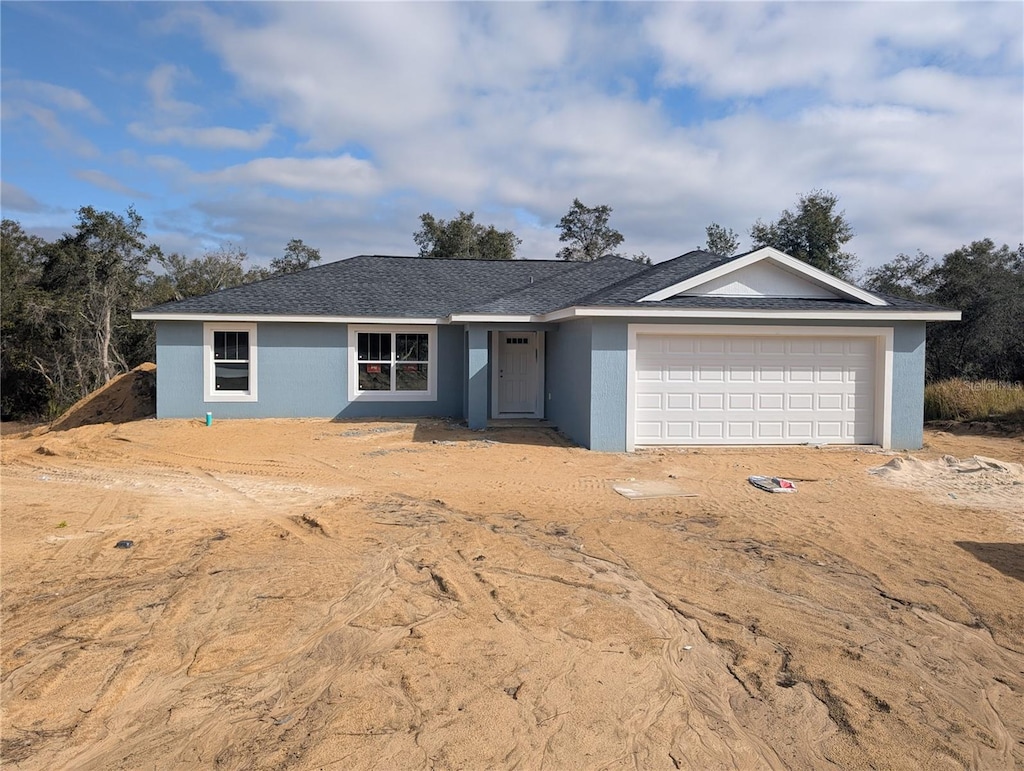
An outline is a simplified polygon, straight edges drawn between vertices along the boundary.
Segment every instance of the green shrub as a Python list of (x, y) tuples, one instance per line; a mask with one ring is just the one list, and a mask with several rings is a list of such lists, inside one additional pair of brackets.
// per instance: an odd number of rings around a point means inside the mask
[(951, 379), (928, 384), (925, 389), (924, 410), (925, 420), (1018, 422), (1024, 423), (1024, 384), (987, 380), (971, 381), (960, 379)]

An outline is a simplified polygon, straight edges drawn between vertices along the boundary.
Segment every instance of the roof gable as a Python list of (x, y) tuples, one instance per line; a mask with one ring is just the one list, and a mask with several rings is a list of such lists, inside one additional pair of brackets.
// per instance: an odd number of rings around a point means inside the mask
[(824, 299), (841, 299), (840, 295), (833, 289), (795, 274), (768, 260), (762, 260), (731, 271), (679, 293), (686, 296), (707, 296)]
[(680, 296), (704, 296), (817, 299), (835, 299), (855, 301), (875, 306), (888, 305), (882, 298), (770, 247), (765, 247), (710, 267), (706, 270), (668, 285), (639, 298), (639, 302), (657, 302)]

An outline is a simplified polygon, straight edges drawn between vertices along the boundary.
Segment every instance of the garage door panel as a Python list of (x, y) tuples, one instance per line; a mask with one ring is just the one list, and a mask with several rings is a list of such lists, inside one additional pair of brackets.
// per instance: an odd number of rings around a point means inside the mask
[(837, 440), (842, 438), (845, 426), (842, 421), (818, 421), (816, 431), (818, 437), (824, 439), (830, 439)]
[(636, 399), (636, 406), (638, 410), (650, 410), (661, 411), (663, 399), (660, 393), (638, 393)]
[(730, 420), (727, 425), (727, 437), (736, 440), (744, 440), (747, 444), (755, 435), (755, 425), (754, 421), (736, 421)]
[(666, 377), (665, 379), (671, 382), (694, 382), (694, 370), (692, 365), (686, 364), (669, 364), (665, 369)]
[(810, 393), (789, 393), (787, 401), (787, 409), (791, 411), (809, 410), (813, 409), (814, 394)]
[(874, 441), (875, 342), (874, 338), (651, 335), (637, 335), (635, 390), (636, 444), (769, 444), (825, 441), (833, 443), (864, 443)]
[(705, 337), (701, 338), (696, 338), (697, 342), (696, 351), (701, 354), (723, 354), (726, 350), (726, 344), (728, 339), (725, 337)]
[(643, 421), (637, 420), (635, 431), (637, 441), (654, 439), (658, 439), (662, 438), (663, 425), (661, 421)]
[(866, 338), (864, 339), (852, 339), (847, 341), (845, 345), (844, 355), (851, 356), (873, 357), (875, 350), (875, 342), (871, 339)]
[(840, 411), (843, 409), (844, 395), (840, 393), (820, 393), (816, 395), (816, 409), (824, 411)]
[(813, 366), (801, 364), (797, 365), (790, 365), (788, 373), (788, 382), (797, 383), (813, 383), (815, 380), (815, 370)]
[(720, 421), (707, 421), (701, 420), (696, 422), (696, 437), (700, 439), (720, 439), (725, 436), (724, 427), (724, 423)]
[(691, 439), (693, 436), (693, 427), (692, 423), (688, 421), (678, 422), (670, 422), (666, 424), (667, 429), (666, 434), (671, 439)]
[(699, 411), (721, 411), (724, 407), (725, 399), (725, 395), (721, 393), (698, 393), (696, 396), (696, 409)]
[(728, 396), (728, 407), (730, 411), (753, 410), (754, 406), (754, 393), (730, 393)]
[(720, 383), (725, 381), (724, 372), (724, 367), (721, 365), (700, 365), (697, 372), (698, 376), (697, 379), (701, 382), (707, 382)]
[(843, 367), (836, 365), (827, 365), (818, 367), (818, 382), (825, 383), (841, 383), (845, 380)]
[(649, 354), (660, 354), (664, 353), (663, 346), (667, 340), (683, 341), (689, 338), (667, 338), (656, 336), (638, 336), (636, 350), (639, 357)]
[(693, 393), (667, 393), (666, 408), (669, 410), (692, 410), (694, 397)]
[(661, 368), (652, 368), (649, 366), (645, 366), (645, 367), (637, 369), (636, 377), (637, 381), (648, 381), (659, 382), (663, 380), (663, 372)]
[(753, 383), (755, 379), (755, 371), (753, 365), (729, 365), (728, 370), (728, 381), (735, 383)]
[(790, 420), (785, 422), (785, 430), (787, 438), (799, 441), (810, 441), (813, 436), (813, 421)]

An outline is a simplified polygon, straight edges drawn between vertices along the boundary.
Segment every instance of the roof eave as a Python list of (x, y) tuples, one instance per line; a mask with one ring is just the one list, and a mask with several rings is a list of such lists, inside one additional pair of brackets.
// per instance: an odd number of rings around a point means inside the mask
[(825, 310), (743, 309), (693, 308), (656, 308), (592, 306), (574, 306), (545, 314), (541, 320), (548, 322), (568, 320), (575, 318), (616, 317), (625, 317), (659, 319), (725, 319), (748, 320), (774, 320), (793, 319), (826, 321), (837, 320), (904, 321), (961, 321), (961, 312), (946, 310)]
[(372, 324), (404, 325), (444, 325), (449, 323), (449, 317), (354, 316), (295, 314), (240, 314), (210, 313), (177, 313), (137, 311), (130, 316), (135, 320), (152, 321), (255, 322), (320, 323)]

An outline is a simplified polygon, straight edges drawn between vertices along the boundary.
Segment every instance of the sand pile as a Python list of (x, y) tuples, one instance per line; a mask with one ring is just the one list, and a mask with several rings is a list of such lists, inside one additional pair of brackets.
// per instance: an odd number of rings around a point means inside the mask
[(909, 455), (904, 457), (895, 457), (882, 466), (870, 470), (870, 473), (899, 486), (923, 492), (933, 499), (983, 508), (1009, 511), (1019, 513), (1024, 512), (1024, 465), (977, 455), (962, 460), (952, 455), (945, 455), (935, 460), (923, 460)]
[(118, 376), (77, 402), (51, 424), (50, 430), (66, 430), (88, 425), (107, 423), (121, 424), (155, 415), (156, 365), (147, 361), (128, 372)]

